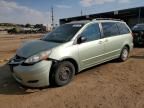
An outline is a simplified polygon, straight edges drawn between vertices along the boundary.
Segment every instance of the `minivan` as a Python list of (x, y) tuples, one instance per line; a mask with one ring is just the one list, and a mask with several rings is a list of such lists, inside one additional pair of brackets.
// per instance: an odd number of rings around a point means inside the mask
[(42, 37), (41, 39), (28, 42), (18, 49), (15, 55), (9, 62), (10, 69), (14, 78), (16, 79), (16, 81), (25, 86), (32, 87), (44, 87), (49, 85), (62, 86), (68, 84), (73, 78), (75, 74), (83, 70), (97, 65), (114, 59), (118, 59), (121, 61), (126, 61), (128, 58), (130, 52), (133, 48), (133, 38), (131, 30), (125, 22), (120, 20), (110, 19), (96, 19), (89, 21), (73, 21), (62, 25), (51, 32)]

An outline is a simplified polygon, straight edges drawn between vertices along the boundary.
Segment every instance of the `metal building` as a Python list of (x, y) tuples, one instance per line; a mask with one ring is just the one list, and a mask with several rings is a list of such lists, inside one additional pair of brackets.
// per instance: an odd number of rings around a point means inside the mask
[(69, 22), (74, 21), (84, 20), (98, 18), (114, 18), (123, 20), (131, 27), (138, 23), (144, 23), (144, 6), (140, 7), (138, 7), (126, 9), (113, 11), (101, 13), (99, 13), (87, 15), (74, 17), (61, 19), (59, 20), (60, 24), (64, 24)]

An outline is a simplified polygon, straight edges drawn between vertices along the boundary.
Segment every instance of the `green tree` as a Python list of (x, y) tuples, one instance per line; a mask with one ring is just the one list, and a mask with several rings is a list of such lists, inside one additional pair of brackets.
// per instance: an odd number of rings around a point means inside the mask
[(31, 24), (26, 24), (25, 27), (30, 28), (31, 26)]

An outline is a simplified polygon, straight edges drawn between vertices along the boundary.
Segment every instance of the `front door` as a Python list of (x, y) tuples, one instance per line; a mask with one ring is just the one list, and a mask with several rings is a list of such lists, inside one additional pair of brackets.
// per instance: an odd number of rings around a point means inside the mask
[(101, 35), (99, 27), (99, 24), (97, 23), (93, 23), (88, 25), (87, 26), (83, 31), (81, 34), (81, 36), (86, 38), (86, 41), (82, 43), (78, 44), (79, 53), (80, 63), (81, 69), (83, 69), (93, 66), (99, 62), (103, 59), (104, 47), (102, 39), (103, 40), (102, 38), (101, 40)]

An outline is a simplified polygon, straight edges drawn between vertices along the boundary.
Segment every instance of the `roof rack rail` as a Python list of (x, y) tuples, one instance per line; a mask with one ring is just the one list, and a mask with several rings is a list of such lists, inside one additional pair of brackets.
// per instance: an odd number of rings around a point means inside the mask
[(123, 21), (120, 19), (108, 18), (96, 18), (91, 21), (102, 20), (112, 20), (119, 21)]

